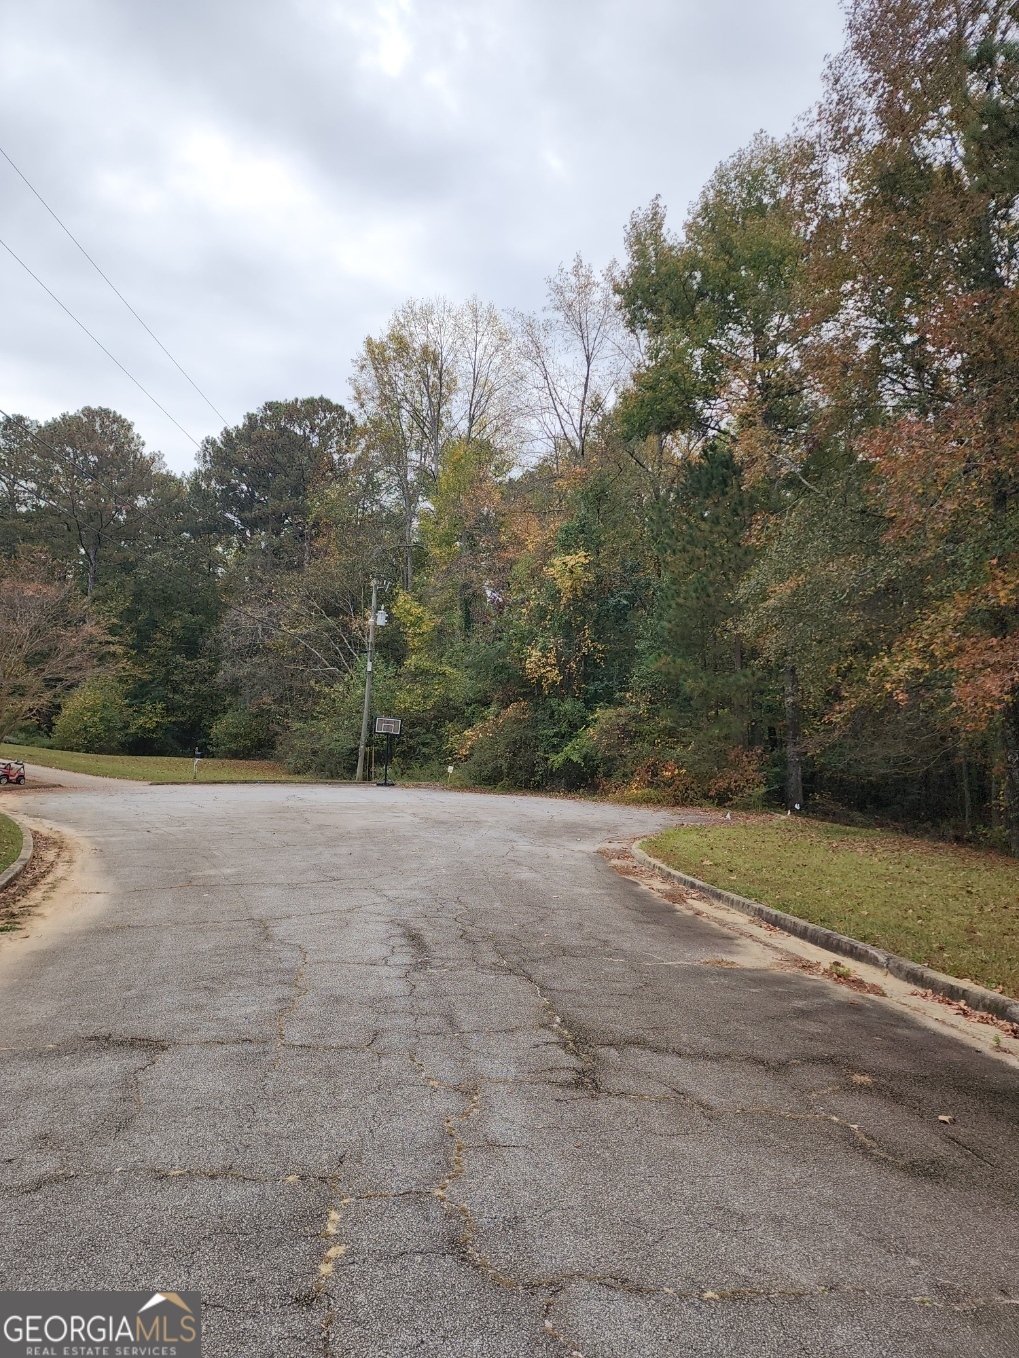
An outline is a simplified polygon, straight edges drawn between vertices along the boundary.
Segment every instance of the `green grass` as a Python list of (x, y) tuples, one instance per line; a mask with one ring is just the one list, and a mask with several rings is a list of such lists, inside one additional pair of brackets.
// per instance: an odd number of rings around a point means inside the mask
[[(184, 783), (193, 781), (193, 759), (185, 757), (98, 755), (6, 744), (0, 744), (0, 756), (21, 760), (45, 767), (101, 776), (159, 783)], [(281, 765), (273, 762), (214, 759), (201, 760), (198, 782), (300, 782), (317, 781), (302, 776), (288, 775)]]
[(1019, 862), (999, 854), (924, 841), (893, 833), (771, 816), (742, 819), (720, 826), (679, 827), (645, 841), (645, 851), (689, 875), (943, 971), (1019, 997)]
[(20, 855), (23, 841), (21, 828), (6, 816), (0, 814), (0, 873), (9, 867)]

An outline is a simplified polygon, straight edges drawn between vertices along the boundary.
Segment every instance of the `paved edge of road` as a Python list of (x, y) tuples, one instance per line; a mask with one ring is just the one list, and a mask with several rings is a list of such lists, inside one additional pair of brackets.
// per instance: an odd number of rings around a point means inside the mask
[(638, 840), (632, 846), (633, 856), (641, 863), (691, 889), (702, 893), (726, 905), (827, 950), (879, 968), (904, 981), (966, 1003), (970, 1008), (984, 1011), (1010, 1022), (1019, 1023), (1019, 1002), (989, 989), (939, 972), (860, 941), (730, 892), (678, 871), (643, 851)]
[(21, 852), (18, 858), (6, 869), (0, 873), (0, 890), (17, 877), (27, 866), (32, 856), (34, 849), (34, 842), (30, 829), (15, 817), (9, 816), (18, 825), (22, 832), (23, 840)]

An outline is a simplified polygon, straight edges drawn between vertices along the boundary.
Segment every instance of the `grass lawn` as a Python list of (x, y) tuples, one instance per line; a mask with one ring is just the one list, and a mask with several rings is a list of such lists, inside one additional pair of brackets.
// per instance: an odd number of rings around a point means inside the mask
[(0, 814), (0, 873), (10, 866), (20, 855), (22, 848), (22, 832), (19, 826), (4, 815)]
[[(8, 744), (0, 744), (0, 757), (18, 759), (45, 767), (95, 775), (158, 783), (181, 783), (193, 781), (193, 759), (185, 757), (159, 757), (115, 755), (98, 755)], [(318, 781), (302, 776), (288, 775), (280, 764), (268, 761), (209, 759), (201, 760), (198, 782), (301, 782)]]
[(692, 876), (947, 973), (1019, 996), (1019, 862), (1000, 854), (928, 842), (888, 832), (771, 816), (739, 820), (720, 826), (678, 827), (643, 842), (646, 852)]

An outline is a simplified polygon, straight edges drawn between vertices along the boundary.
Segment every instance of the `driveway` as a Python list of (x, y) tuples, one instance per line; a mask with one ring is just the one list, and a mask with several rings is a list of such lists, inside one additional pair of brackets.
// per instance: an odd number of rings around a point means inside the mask
[(744, 944), (717, 925), (676, 910), (610, 868), (595, 848), (651, 831), (669, 819), (654, 812), (576, 801), (329, 786), (149, 786), (89, 779), (0, 801), (33, 820), (62, 828), (79, 842), (79, 871), (20, 935), (0, 935), (0, 1275), (2, 1288), (200, 1289), (210, 1358), (425, 1358), (660, 1358), (665, 1355), (843, 1358), (1013, 1358), (1019, 1351), (1019, 1288), (1015, 1270), (1019, 1077), (1008, 1063), (925, 1027), (889, 1003), (807, 976), (745, 964)]

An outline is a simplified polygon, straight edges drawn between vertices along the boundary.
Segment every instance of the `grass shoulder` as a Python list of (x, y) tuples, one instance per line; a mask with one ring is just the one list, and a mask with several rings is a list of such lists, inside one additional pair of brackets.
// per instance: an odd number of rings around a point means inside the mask
[[(72, 772), (155, 783), (187, 783), (195, 781), (193, 760), (187, 757), (110, 755), (88, 754), (47, 748), (0, 744), (0, 756), (23, 760), (40, 766)], [(281, 764), (270, 761), (213, 759), (201, 760), (197, 782), (302, 782), (321, 781), (306, 776), (288, 774)]]
[(20, 855), (23, 844), (23, 835), (20, 827), (7, 816), (0, 814), (0, 873), (12, 865)]
[(711, 884), (943, 971), (1019, 997), (1019, 862), (1002, 854), (926, 841), (899, 834), (775, 816), (753, 816), (718, 825), (677, 827), (646, 840), (645, 850), (667, 864)]

